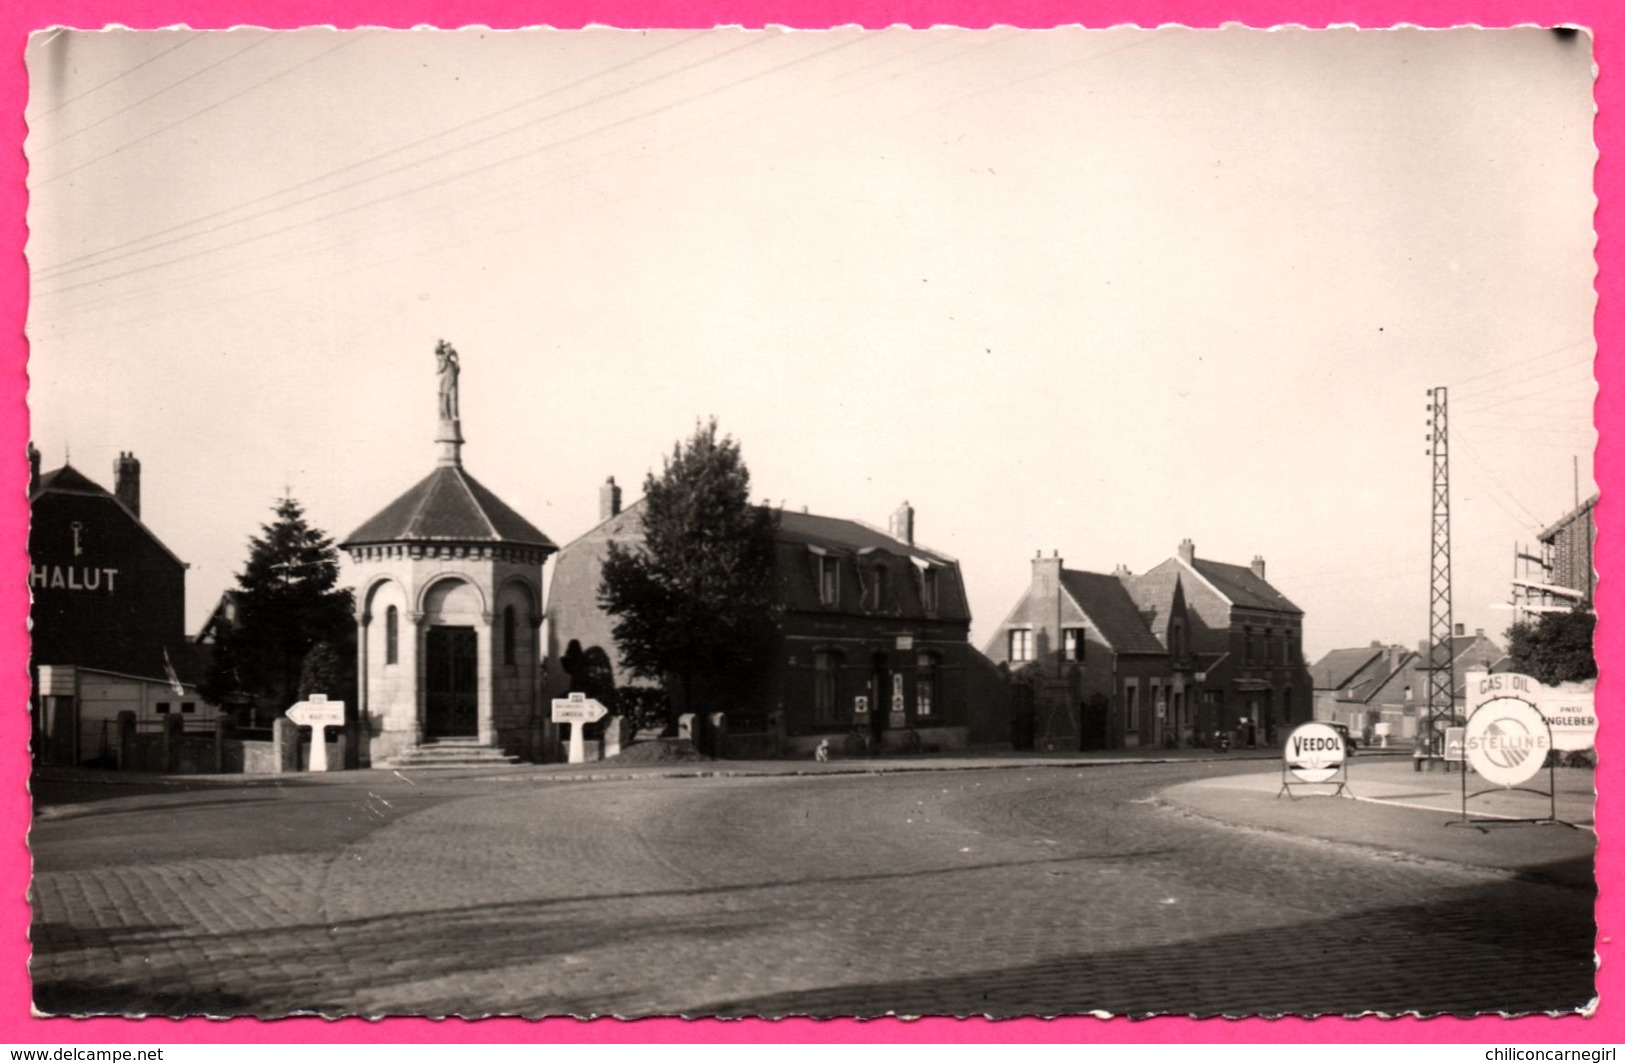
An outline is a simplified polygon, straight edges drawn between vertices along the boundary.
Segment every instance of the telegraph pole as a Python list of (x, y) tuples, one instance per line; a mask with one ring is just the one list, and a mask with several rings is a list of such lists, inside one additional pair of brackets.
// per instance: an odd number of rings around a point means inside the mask
[(1453, 623), (1451, 589), (1448, 417), (1447, 387), (1439, 386), (1429, 390), (1429, 453), (1432, 458), (1432, 478), (1430, 636), (1427, 666), (1428, 680), (1427, 714), (1424, 733), (1429, 759), (1441, 755), (1443, 748), (1443, 731), (1449, 724), (1454, 709), (1452, 659)]

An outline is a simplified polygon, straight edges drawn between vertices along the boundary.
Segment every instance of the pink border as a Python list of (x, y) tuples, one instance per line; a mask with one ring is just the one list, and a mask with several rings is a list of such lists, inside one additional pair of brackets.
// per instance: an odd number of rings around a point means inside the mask
[[(22, 838), (28, 826), (26, 672), (25, 443), (28, 437), (24, 328), (27, 296), (23, 110), (27, 87), (22, 51), (29, 31), (55, 24), (94, 27), (114, 22), (142, 29), (181, 24), (211, 28), (247, 24), (287, 29), (309, 24), (451, 27), (476, 23), (501, 28), (546, 24), (570, 29), (592, 23), (635, 28), (784, 24), (804, 28), (945, 24), (972, 27), (1183, 23), (1204, 28), (1235, 21), (1252, 26), (1354, 24), (1362, 26), (1572, 24), (1589, 27), (1595, 36), (1598, 165), (1598, 339), (1604, 352), (1625, 326), (1625, 298), (1613, 260), (1622, 236), (1614, 204), (1625, 190), (1618, 156), (1625, 143), (1620, 79), (1612, 73), (1616, 30), (1625, 33), (1625, 6), (1613, 0), (1100, 0), (1085, 5), (1052, 0), (831, 0), (773, 5), (757, 0), (575, 0), (546, 6), (501, 0), (17, 0), (0, 6), (0, 39), (6, 59), (0, 67), (0, 136), (7, 149), (0, 162), (0, 241), (6, 264), (0, 275), (0, 309), (10, 341), (0, 370), (8, 414), (0, 417), (0, 465), (0, 611), (9, 621), (4, 643), (11, 666), (0, 682), (0, 782), (9, 796), (0, 809), (12, 837)], [(715, 1022), (644, 1020), (639, 1022), (358, 1020), (209, 1021), (36, 1019), (30, 1013), (26, 960), (28, 861), (21, 847), (0, 868), (0, 903), (9, 929), (0, 979), (0, 1041), (18, 1043), (448, 1042), (491, 1043), (542, 1041), (599, 1043), (804, 1041), (973, 1042), (1617, 1042), (1625, 1039), (1617, 947), (1604, 942), (1614, 930), (1612, 906), (1599, 906), (1600, 1008), (1591, 1018), (1210, 1021), (1094, 1019), (987, 1021), (983, 1020)], [(1611, 576), (1618, 554), (1612, 479), (1621, 466), (1619, 444), (1605, 430), (1596, 462), (1601, 490), (1599, 653), (1604, 663), (1625, 659), (1625, 626), (1615, 621), (1625, 597)], [(1598, 783), (1605, 794), (1621, 784), (1612, 751), (1625, 748), (1611, 724), (1618, 681), (1605, 664), (1599, 701), (1604, 716)], [(1605, 898), (1625, 882), (1625, 865), (1609, 843), (1614, 801), (1605, 795), (1598, 802), (1603, 834), (1597, 869)], [(1611, 359), (1598, 358), (1598, 425), (1625, 411)]]

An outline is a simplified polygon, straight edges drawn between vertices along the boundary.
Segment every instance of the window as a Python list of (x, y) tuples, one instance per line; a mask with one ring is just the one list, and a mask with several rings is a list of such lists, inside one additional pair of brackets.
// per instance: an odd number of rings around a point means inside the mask
[(516, 629), (516, 619), (513, 607), (510, 605), (504, 608), (502, 636), (503, 663), (510, 666), (515, 663)]
[(1254, 644), (1253, 631), (1250, 627), (1244, 628), (1244, 664), (1251, 665), (1254, 660)]
[(1175, 660), (1182, 661), (1187, 657), (1186, 648), (1185, 627), (1183, 618), (1174, 618), (1170, 623), (1168, 631), (1168, 646), (1170, 654)]
[(822, 556), (817, 559), (819, 563), (820, 599), (822, 604), (836, 607), (839, 603), (839, 561), (836, 557)]
[(386, 611), (385, 638), (385, 664), (398, 664), (399, 632), (399, 614), (396, 606), (390, 605)]
[(938, 607), (938, 574), (936, 568), (928, 568), (921, 570), (921, 587), (922, 603), (925, 610), (929, 612), (935, 612)]
[(1084, 660), (1085, 647), (1086, 643), (1084, 630), (1080, 628), (1068, 628), (1063, 630), (1063, 659), (1067, 661), (1080, 662)]
[(195, 703), (190, 701), (180, 703), (180, 711), (184, 714), (190, 714), (195, 712)]
[(815, 720), (820, 723), (834, 723), (837, 718), (837, 679), (838, 659), (835, 653), (819, 651), (813, 654), (814, 676), (814, 696)]
[(937, 667), (936, 657), (931, 654), (920, 654), (917, 659), (916, 694), (916, 717), (928, 717), (933, 714)]
[(1009, 634), (1009, 659), (1013, 662), (1025, 662), (1031, 660), (1031, 631), (1027, 629), (1012, 629)]
[(1127, 680), (1124, 693), (1125, 699), (1125, 728), (1132, 733), (1137, 733), (1139, 729), (1139, 692), (1136, 680)]
[(168, 714), (170, 711), (170, 702), (157, 702), (155, 705), (155, 712), (158, 714)]
[(1271, 629), (1266, 629), (1264, 633), (1263, 650), (1263, 663), (1267, 665), (1273, 664), (1275, 660), (1275, 632)]
[(869, 608), (876, 611), (884, 609), (888, 600), (888, 570), (884, 563), (876, 563), (871, 569), (870, 601)]

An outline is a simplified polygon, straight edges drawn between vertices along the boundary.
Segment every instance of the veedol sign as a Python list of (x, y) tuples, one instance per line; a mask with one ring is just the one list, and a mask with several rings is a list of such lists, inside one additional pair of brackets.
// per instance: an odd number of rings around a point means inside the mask
[(1325, 782), (1333, 778), (1346, 762), (1346, 749), (1341, 736), (1336, 730), (1322, 723), (1309, 722), (1299, 726), (1287, 738), (1283, 752), (1285, 767), (1300, 781), (1312, 783)]
[(1530, 779), (1540, 771), (1552, 744), (1546, 719), (1534, 705), (1520, 698), (1500, 696), (1478, 707), (1467, 721), (1463, 742), (1468, 763), (1485, 781), (1505, 787), (1514, 787)]
[(1480, 706), (1496, 699), (1513, 698), (1531, 705), (1543, 716), (1550, 731), (1551, 748), (1559, 750), (1586, 750), (1594, 747), (1597, 722), (1594, 691), (1580, 684), (1546, 685), (1528, 676), (1519, 674), (1470, 672), (1465, 676), (1467, 688), (1466, 707), (1470, 716)]

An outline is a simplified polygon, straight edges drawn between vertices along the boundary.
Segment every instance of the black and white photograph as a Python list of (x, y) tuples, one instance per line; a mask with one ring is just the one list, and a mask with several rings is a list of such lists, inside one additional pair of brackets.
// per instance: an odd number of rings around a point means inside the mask
[(1192, 28), (257, 29), (40, 28), (27, 44), (31, 984), (39, 1016), (732, 1018), (1591, 1015), (1597, 1006), (1595, 295), (1593, 37), (1581, 27)]

